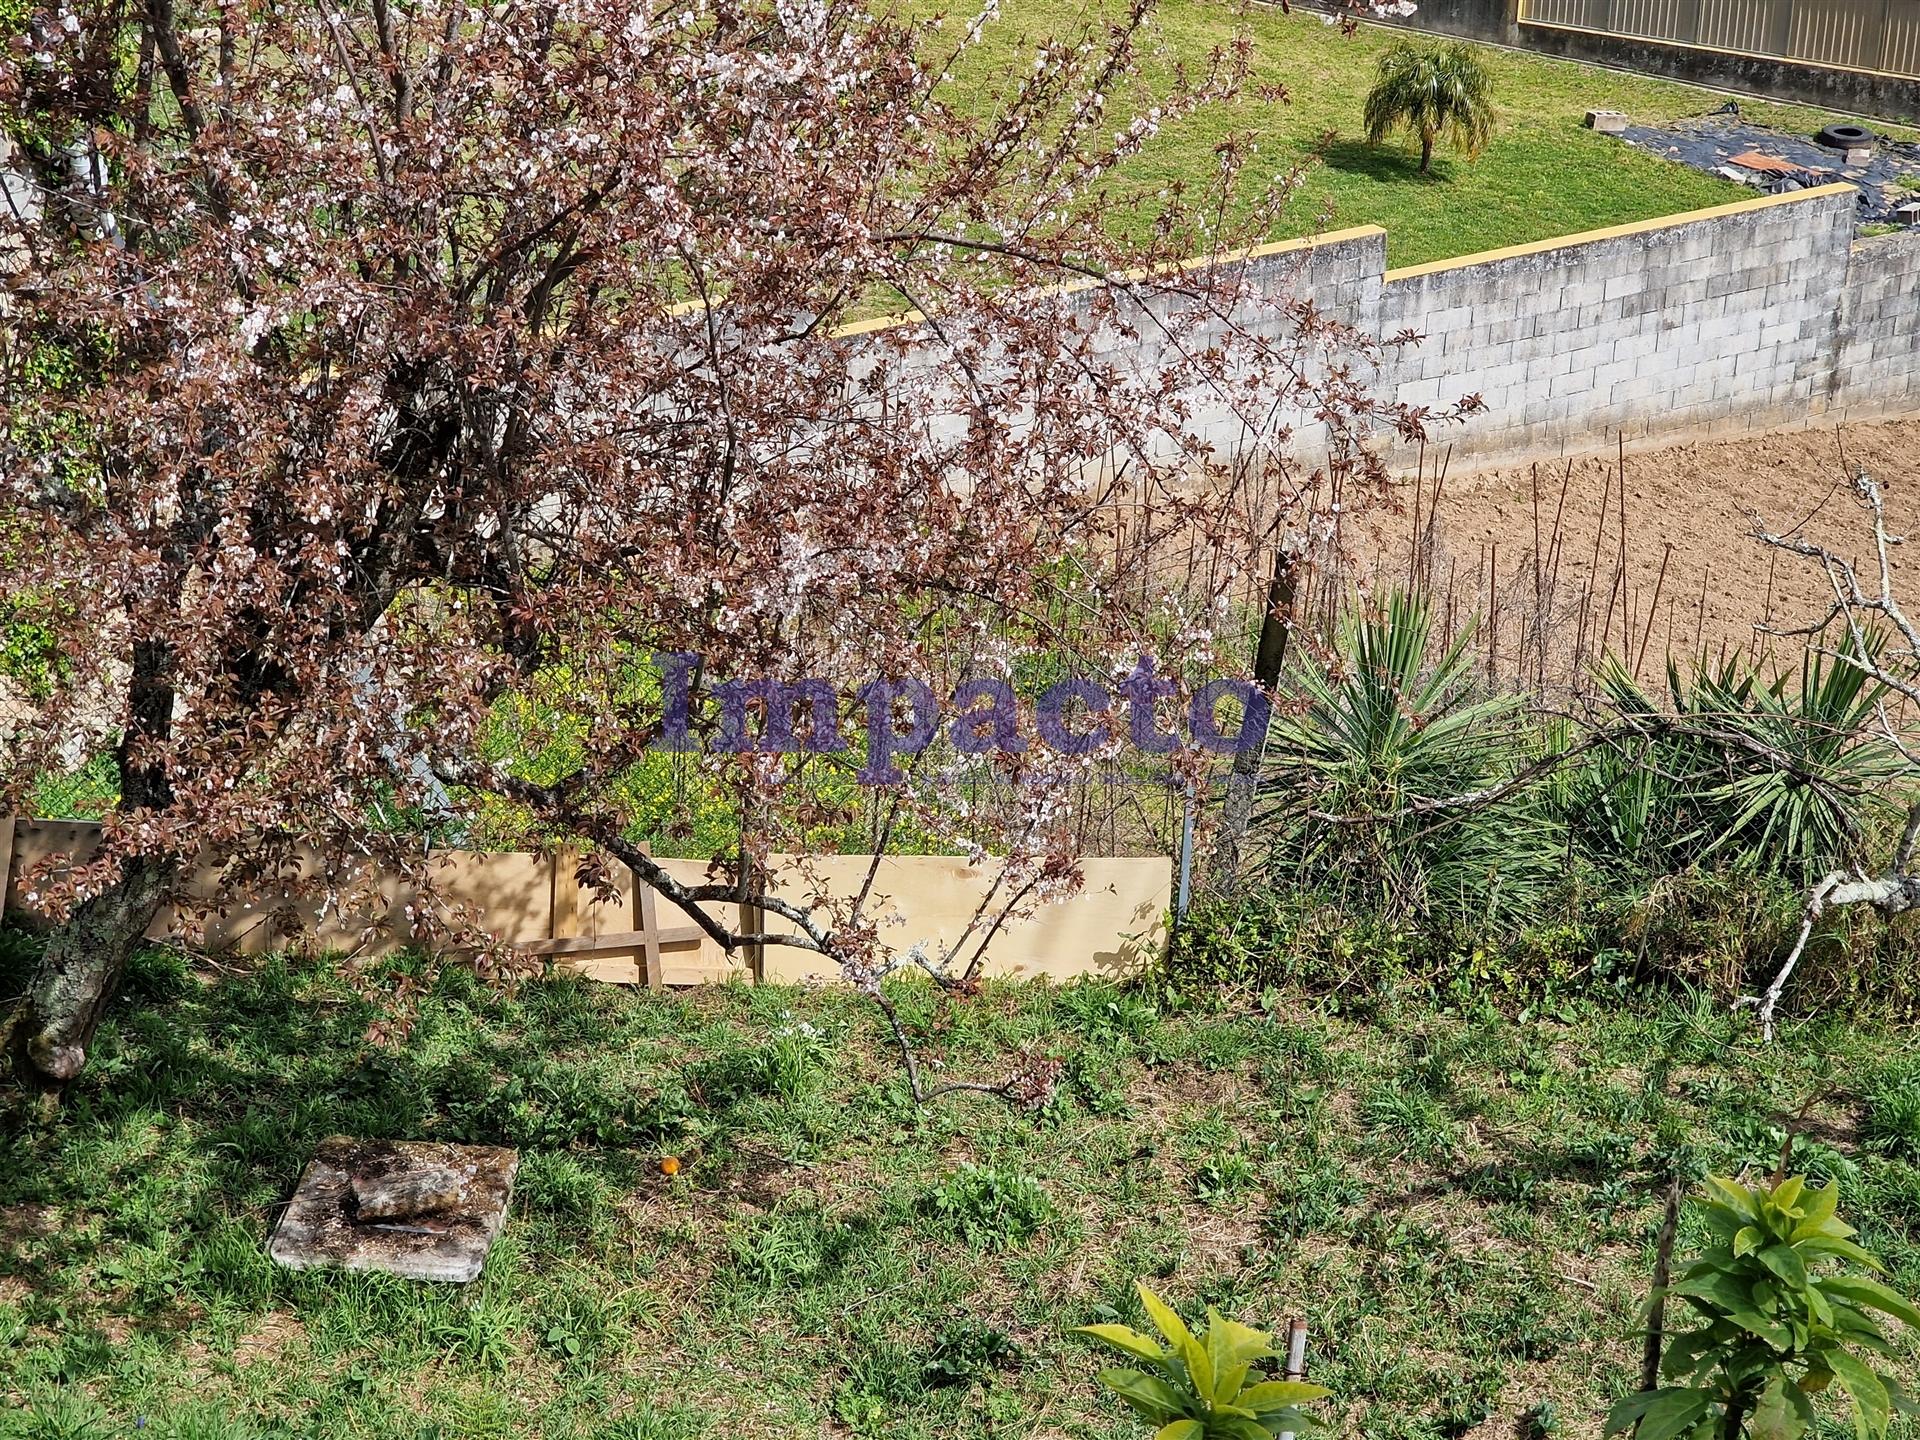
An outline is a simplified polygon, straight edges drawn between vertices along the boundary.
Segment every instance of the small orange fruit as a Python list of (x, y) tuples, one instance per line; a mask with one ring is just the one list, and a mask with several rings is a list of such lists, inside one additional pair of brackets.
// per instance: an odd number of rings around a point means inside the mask
[(677, 1175), (681, 1168), (681, 1162), (678, 1157), (669, 1155), (662, 1158), (660, 1162), (660, 1170), (666, 1176), (671, 1177)]

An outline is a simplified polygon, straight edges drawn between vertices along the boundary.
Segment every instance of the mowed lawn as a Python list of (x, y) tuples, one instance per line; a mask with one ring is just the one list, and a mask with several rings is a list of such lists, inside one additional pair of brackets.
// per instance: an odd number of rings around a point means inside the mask
[[(1755, 191), (1652, 156), (1582, 126), (1587, 109), (1616, 108), (1642, 123), (1660, 123), (1717, 109), (1728, 97), (1708, 90), (1573, 63), (1477, 47), (1491, 74), (1500, 118), (1494, 144), (1474, 161), (1440, 148), (1430, 175), (1417, 173), (1417, 146), (1403, 139), (1377, 148), (1365, 145), (1361, 111), (1380, 53), (1403, 32), (1367, 25), (1351, 38), (1313, 16), (1199, 0), (1165, 0), (1156, 13), (1142, 79), (1131, 102), (1144, 107), (1164, 93), (1176, 61), (1196, 69), (1243, 24), (1251, 35), (1253, 75), (1240, 101), (1171, 127), (1122, 173), (1124, 181), (1153, 186), (1210, 173), (1218, 144), (1233, 132), (1257, 136), (1258, 156), (1247, 177), (1253, 187), (1302, 163), (1314, 167), (1282, 229), (1288, 236), (1369, 223), (1387, 228), (1389, 264), (1410, 265), (1748, 198)], [(962, 85), (980, 94), (996, 92), (1029, 69), (1034, 46), (1047, 37), (1081, 34), (1094, 11), (1071, 0), (1007, 0), (981, 47), (959, 72)], [(1747, 117), (1804, 134), (1838, 117), (1827, 112), (1740, 100)], [(945, 27), (957, 36), (970, 10), (954, 9)], [(1285, 86), (1287, 101), (1259, 98), (1262, 89)]]
[[(907, 1023), (947, 1075), (991, 1075), (1020, 1049), (1062, 1062), (1058, 1094), (1034, 1112), (970, 1097), (914, 1108), (873, 1009), (853, 994), (729, 988), (657, 997), (569, 980), (494, 995), (456, 977), (437, 984), (404, 1048), (368, 1049), (369, 1011), (323, 967), (270, 962), (251, 972), (195, 968), (158, 953), (144, 958), (57, 1125), (0, 1113), (0, 1437), (201, 1440), (296, 1437), (983, 1440), (1146, 1435), (1094, 1382), (1103, 1359), (1068, 1331), (1083, 1322), (1144, 1321), (1130, 1284), (1142, 1275), (1191, 1318), (1209, 1305), (1267, 1328), (1310, 1317), (1313, 1375), (1334, 1389), (1333, 1434), (1375, 1440), (1591, 1436), (1639, 1364), (1633, 1317), (1647, 1287), (1667, 1171), (1766, 1174), (1780, 1154), (1782, 1115), (1808, 1110), (1799, 1165), (1842, 1184), (1842, 1209), (1908, 1292), (1920, 1289), (1920, 1065), (1908, 1036), (1797, 1022), (1770, 1048), (1716, 1002), (1595, 997), (1516, 1016), (1468, 996), (1439, 1007), (1374, 997), (1364, 1014), (1279, 992), (1217, 1012), (1172, 1012), (1103, 984), (997, 987), (971, 1000), (901, 992)], [(513, 1211), (483, 1279), (466, 1289), (274, 1267), (263, 1252), (273, 1219), (318, 1140), (334, 1133), (511, 1143), (523, 1158)], [(0, 988), (16, 984), (24, 948), (0, 956)]]

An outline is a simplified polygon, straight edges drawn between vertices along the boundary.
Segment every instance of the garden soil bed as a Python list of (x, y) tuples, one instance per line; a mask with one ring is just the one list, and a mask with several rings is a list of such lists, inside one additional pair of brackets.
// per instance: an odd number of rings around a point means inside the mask
[[(1920, 533), (1920, 420), (1777, 433), (1625, 453), (1625, 545), (1621, 540), (1621, 503), (1612, 456), (1509, 467), (1445, 481), (1427, 569), (1437, 603), (1451, 589), (1458, 618), (1489, 610), (1487, 576), (1496, 555), (1502, 641), (1496, 654), (1514, 655), (1532, 587), (1536, 483), (1543, 552), (1551, 550), (1552, 517), (1566, 485), (1559, 564), (1561, 600), (1582, 590), (1610, 593), (1623, 556), (1634, 617), (1629, 633), (1636, 656), (1645, 641), (1644, 679), (1656, 678), (1666, 655), (1766, 645), (1756, 626), (1801, 624), (1822, 614), (1831, 597), (1820, 572), (1751, 538), (1757, 520), (1776, 533), (1790, 530), (1863, 563), (1863, 582), (1875, 580), (1867, 517), (1846, 481), (1861, 466), (1884, 486), (1892, 533)], [(1400, 583), (1407, 573), (1415, 487), (1409, 482), (1397, 490), (1398, 514), (1383, 506), (1370, 517), (1358, 564), (1376, 587)], [(1908, 584), (1907, 603), (1920, 609), (1920, 555), (1893, 550), (1895, 581)], [(1775, 653), (1798, 661), (1799, 641), (1773, 640)], [(1426, 529), (1433, 482), (1428, 473), (1420, 527)], [(1615, 614), (1611, 649), (1622, 649), (1620, 618)]]

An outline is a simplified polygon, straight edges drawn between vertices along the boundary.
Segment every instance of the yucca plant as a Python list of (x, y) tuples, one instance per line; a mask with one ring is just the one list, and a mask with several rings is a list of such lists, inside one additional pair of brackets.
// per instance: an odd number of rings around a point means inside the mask
[(1270, 1440), (1277, 1434), (1322, 1428), (1316, 1418), (1297, 1408), (1329, 1395), (1327, 1388), (1302, 1381), (1268, 1378), (1255, 1366), (1278, 1357), (1267, 1334), (1223, 1318), (1209, 1307), (1207, 1326), (1199, 1337), (1192, 1334), (1176, 1313), (1143, 1282), (1135, 1282), (1144, 1307), (1166, 1344), (1121, 1324), (1081, 1326), (1077, 1331), (1147, 1364), (1150, 1369), (1112, 1368), (1101, 1371), (1100, 1380), (1155, 1429), (1155, 1440)]
[(1784, 670), (1768, 682), (1744, 656), (1684, 671), (1669, 663), (1665, 714), (1616, 659), (1603, 664), (1598, 678), (1615, 713), (1645, 733), (1596, 753), (1580, 812), (1590, 822), (1613, 822), (1612, 842), (1625, 842), (1674, 869), (1715, 860), (1806, 876), (1853, 857), (1872, 814), (1891, 805), (1887, 785), (1907, 768), (1904, 758), (1875, 728), (1885, 689), (1847, 658), (1808, 653), (1797, 675)]
[(1390, 911), (1429, 921), (1536, 914), (1559, 874), (1560, 840), (1547, 806), (1527, 792), (1498, 805), (1426, 809), (1422, 806), (1470, 795), (1510, 775), (1528, 757), (1532, 739), (1523, 719), (1524, 696), (1487, 694), (1475, 684), (1471, 628), (1458, 635), (1430, 665), (1431, 614), (1423, 600), (1396, 593), (1381, 612), (1348, 621), (1333, 665), (1302, 663), (1290, 675), (1282, 713), (1272, 724), (1262, 788), (1269, 802), (1261, 817), (1274, 871), (1292, 887), (1318, 887), (1349, 895), (1370, 888)]
[(1416, 136), (1421, 146), (1420, 172), (1429, 171), (1435, 142), (1443, 134), (1471, 158), (1491, 141), (1495, 120), (1489, 75), (1471, 47), (1461, 43), (1422, 47), (1405, 40), (1397, 40), (1380, 56), (1376, 81), (1365, 102), (1364, 119), (1368, 144), (1379, 145), (1390, 132), (1404, 128)]
[[(1867, 1358), (1894, 1353), (1878, 1315), (1920, 1327), (1920, 1309), (1868, 1273), (1884, 1267), (1852, 1239), (1854, 1231), (1837, 1217), (1838, 1183), (1811, 1190), (1800, 1175), (1763, 1188), (1709, 1177), (1707, 1198), (1697, 1204), (1713, 1241), (1663, 1293), (1685, 1303), (1698, 1323), (1670, 1335), (1660, 1362), (1661, 1376), (1673, 1383), (1627, 1396), (1611, 1410), (1604, 1433), (1611, 1435), (1633, 1428), (1636, 1440), (1797, 1440), (1817, 1425), (1813, 1398), (1837, 1384), (1851, 1401), (1854, 1430), (1860, 1440), (1886, 1436), (1894, 1412), (1917, 1413), (1894, 1376), (1874, 1367)], [(1657, 1291), (1649, 1312), (1664, 1298)]]

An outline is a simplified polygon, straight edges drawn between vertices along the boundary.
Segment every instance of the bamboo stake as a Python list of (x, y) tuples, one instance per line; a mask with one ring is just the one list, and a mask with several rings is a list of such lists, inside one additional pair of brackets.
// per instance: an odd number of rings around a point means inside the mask
[[(1563, 513), (1572, 475), (1573, 462), (1570, 458), (1566, 464), (1551, 531), (1548, 583), (1549, 606), (1557, 605), (1560, 561), (1564, 551)], [(1543, 660), (1542, 684), (1545, 679), (1544, 664)]]
[[(1544, 630), (1540, 623), (1542, 600), (1542, 563), (1538, 463), (1531, 465), (1530, 481), (1533, 531), (1532, 566), (1533, 590), (1533, 626), (1537, 648), (1544, 650)], [(1520, 671), (1524, 674), (1525, 664), (1526, 634), (1523, 626), (1518, 662)], [(1544, 673), (1544, 653), (1540, 658), (1540, 668)]]
[(1407, 584), (1410, 595), (1419, 591), (1420, 561), (1420, 523), (1424, 477), (1425, 443), (1424, 438), (1420, 443), (1416, 467), (1416, 481), (1413, 513), (1409, 541), (1409, 559)]
[(1618, 499), (1620, 526), (1621, 607), (1623, 622), (1623, 662), (1632, 649), (1632, 620), (1629, 593), (1628, 568), (1629, 550), (1627, 511), (1625, 496), (1624, 443), (1623, 432), (1616, 432), (1619, 480), (1618, 487)]
[[(1490, 562), (1487, 545), (1482, 545), (1483, 568), (1487, 569), (1487, 603), (1484, 609), (1486, 636), (1486, 665), (1489, 684), (1493, 682), (1495, 669), (1494, 604), (1495, 582), (1493, 577), (1497, 568), (1497, 540), (1493, 544)], [(1478, 575), (1475, 582), (1478, 590)]]
[(1657, 615), (1659, 602), (1673, 547), (1672, 542), (1667, 542), (1664, 549), (1662, 561), (1647, 614), (1645, 629), (1634, 665), (1634, 679), (1638, 680)]
[[(1305, 1351), (1307, 1336), (1307, 1327), (1305, 1319), (1295, 1318), (1289, 1321), (1284, 1378), (1290, 1381), (1299, 1381), (1305, 1378)], [(1282, 1431), (1277, 1440), (1295, 1440), (1295, 1433), (1291, 1431)]]
[(1428, 521), (1424, 543), (1430, 583), (1434, 533), (1444, 491), (1444, 485), (1450, 462), (1453, 447), (1449, 445), (1443, 456), (1436, 474), (1436, 485), (1429, 507)]
[[(1607, 472), (1603, 485), (1603, 495), (1600, 504), (1590, 562), (1588, 584), (1589, 597), (1597, 586), (1598, 572), (1598, 558), (1602, 543), (1608, 506), (1611, 496), (1612, 472)], [(1585, 627), (1585, 611), (1583, 606), (1582, 630), (1580, 636), (1580, 650), (1584, 655), (1586, 638)], [(1611, 603), (1600, 631), (1603, 637), (1611, 618)]]
[(1681, 1181), (1676, 1177), (1670, 1180), (1667, 1190), (1664, 1221), (1658, 1239), (1653, 1278), (1653, 1296), (1643, 1354), (1642, 1391), (1657, 1389), (1664, 1346), (1664, 1325), (1666, 1289), (1670, 1279), (1671, 1258), (1677, 1232), (1681, 1195)]

